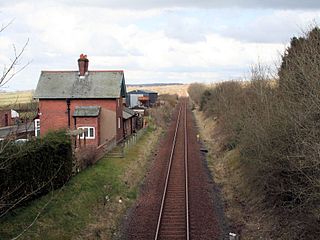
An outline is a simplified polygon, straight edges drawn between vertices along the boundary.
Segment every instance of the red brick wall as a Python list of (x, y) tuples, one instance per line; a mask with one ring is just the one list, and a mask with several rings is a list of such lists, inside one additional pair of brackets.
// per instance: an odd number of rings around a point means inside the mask
[[(11, 111), (10, 109), (8, 110), (0, 110), (0, 127), (2, 127), (14, 125), (14, 119), (11, 118)], [(6, 114), (7, 116), (8, 125), (6, 125)]]
[[(76, 120), (76, 124), (77, 128), (82, 127), (94, 127), (95, 129), (95, 139), (86, 139), (86, 144), (88, 145), (92, 145), (99, 146), (100, 144), (100, 137), (99, 139), (100, 133), (99, 118), (95, 117), (77, 117)], [(82, 140), (81, 138), (81, 145), (84, 141), (83, 138)]]
[[(117, 141), (121, 140), (124, 136), (123, 123), (122, 110), (123, 112), (123, 98), (121, 97), (116, 100), (116, 107), (117, 123)], [(118, 122), (118, 118), (120, 118), (120, 127), (119, 129)]]
[[(50, 130), (67, 129), (68, 125), (67, 104), (65, 99), (60, 100), (40, 99), (39, 104), (40, 114), (40, 125), (41, 123), (40, 131), (41, 135), (45, 134)], [(120, 104), (114, 99), (79, 99), (71, 100), (70, 105), (70, 128), (74, 130), (74, 124), (73, 113), (76, 106), (99, 106), (103, 109), (107, 109), (116, 112), (116, 119), (113, 120), (117, 122), (116, 138), (118, 142), (120, 140), (123, 138), (123, 131), (122, 122), (121, 123), (118, 129), (118, 117), (121, 117), (121, 121), (122, 121), (122, 102), (122, 98), (119, 99)], [(102, 121), (100, 124), (104, 124)]]

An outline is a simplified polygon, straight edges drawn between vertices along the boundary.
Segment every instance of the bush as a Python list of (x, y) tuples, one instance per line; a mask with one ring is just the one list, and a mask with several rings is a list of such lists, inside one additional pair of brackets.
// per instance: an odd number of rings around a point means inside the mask
[(206, 113), (208, 117), (218, 117), (219, 124), (227, 137), (225, 141), (226, 149), (239, 148), (241, 155), (240, 160), (242, 164), (246, 185), (258, 199), (262, 199), (259, 204), (275, 217), (275, 228), (272, 234), (273, 239), (316, 239), (320, 232), (320, 154), (320, 52), (320, 28), (315, 28), (301, 38), (293, 38), (289, 47), (283, 57), (278, 80), (271, 80), (265, 70), (259, 66), (253, 69), (251, 81), (247, 83), (231, 82), (224, 82), (203, 92), (200, 103), (200, 109)]
[(159, 101), (163, 103), (159, 107), (153, 108), (150, 109), (150, 115), (156, 126), (161, 126), (159, 127), (165, 128), (170, 122), (172, 115), (173, 110), (175, 107), (178, 101), (178, 96), (176, 95), (163, 94), (159, 96)]
[(192, 100), (198, 105), (200, 105), (200, 103), (202, 96), (204, 92), (207, 88), (206, 85), (199, 83), (193, 83), (189, 85), (188, 89), (188, 93)]
[(83, 170), (90, 166), (92, 166), (97, 160), (97, 151), (95, 146), (87, 146), (85, 147), (76, 149), (75, 157), (76, 159), (75, 161), (74, 172), (82, 171)]
[(70, 140), (64, 131), (48, 133), (44, 138), (32, 140), (23, 144), (19, 144), (12, 142), (2, 142), (3, 150), (0, 157), (0, 189), (1, 197), (0, 214), (3, 214), (12, 208), (22, 203), (46, 193), (52, 190), (60, 187), (68, 181), (72, 173), (72, 153)]

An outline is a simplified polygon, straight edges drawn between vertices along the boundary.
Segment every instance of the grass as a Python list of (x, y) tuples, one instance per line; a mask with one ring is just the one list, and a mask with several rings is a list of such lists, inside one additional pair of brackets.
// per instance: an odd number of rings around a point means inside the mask
[(127, 91), (136, 90), (136, 89), (147, 90), (151, 90), (157, 92), (158, 92), (159, 96), (161, 94), (177, 94), (180, 96), (186, 96), (188, 87), (190, 85), (186, 84), (182, 84), (184, 85), (169, 85), (157, 86), (153, 86), (133, 87), (131, 86), (127, 88)]
[(271, 224), (273, 220), (269, 218), (265, 212), (260, 209), (257, 209), (257, 204), (260, 200), (258, 196), (251, 193), (243, 180), (246, 166), (243, 165), (240, 161), (240, 154), (237, 148), (228, 151), (220, 144), (224, 141), (224, 137), (219, 131), (218, 123), (210, 118), (206, 118), (202, 112), (195, 110), (194, 112), (200, 132), (200, 136), (208, 149), (208, 153), (207, 162), (215, 183), (220, 186), (224, 204), (224, 211), (230, 225), (230, 231), (241, 234), (241, 239), (256, 239), (258, 231), (260, 239), (270, 239)]
[(16, 236), (24, 230), (31, 223), (42, 208), (49, 202), (42, 212), (35, 224), (23, 235), (21, 239), (71, 239), (73, 238), (84, 239), (92, 238), (97, 239), (110, 239), (116, 234), (120, 219), (134, 201), (138, 195), (138, 189), (148, 166), (150, 154), (160, 135), (160, 130), (153, 131), (150, 128), (127, 153), (124, 158), (103, 158), (96, 164), (81, 172), (70, 180), (64, 188), (55, 191), (43, 197), (15, 210), (0, 220), (0, 239), (10, 239)]
[(3, 106), (14, 105), (20, 103), (27, 103), (31, 101), (33, 96), (33, 91), (20, 91), (16, 92), (0, 92), (0, 107)]

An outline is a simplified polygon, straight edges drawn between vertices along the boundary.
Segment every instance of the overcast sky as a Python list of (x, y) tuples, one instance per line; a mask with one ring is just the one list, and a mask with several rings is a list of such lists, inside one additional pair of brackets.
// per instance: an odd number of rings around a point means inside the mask
[(0, 65), (5, 66), (13, 56), (13, 43), (19, 50), (29, 38), (29, 43), (20, 65), (30, 61), (30, 65), (20, 73), (2, 89), (6, 91), (32, 89), (36, 87), (41, 70), (77, 70), (77, 59), (81, 53), (87, 54), (89, 59), (89, 70), (104, 70), (121, 69), (125, 71), (126, 82), (130, 84), (139, 83), (156, 83), (177, 82), (182, 83), (197, 82), (211, 82), (241, 78), (248, 73), (250, 66), (258, 62), (274, 66), (280, 61), (280, 57), (291, 38), (319, 22), (320, 18), (320, 0), (271, 0), (267, 1), (255, 0), (165, 0), (161, 1), (153, 0), (69, 0), (43, 1), (0, 0), (0, 23), (5, 24), (14, 19), (13, 23), (0, 34)]

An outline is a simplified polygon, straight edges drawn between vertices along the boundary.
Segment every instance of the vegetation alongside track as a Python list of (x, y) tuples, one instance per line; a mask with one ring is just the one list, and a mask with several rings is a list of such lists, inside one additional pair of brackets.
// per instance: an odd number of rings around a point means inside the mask
[[(71, 179), (61, 190), (57, 190), (37, 200), (24, 207), (19, 208), (13, 211), (7, 216), (0, 220), (0, 239), (10, 239), (20, 233), (30, 225), (39, 213), (40, 214), (34, 225), (29, 228), (21, 239), (69, 239), (78, 237), (83, 238), (111, 238), (116, 231), (118, 221), (125, 211), (132, 203), (136, 197), (139, 185), (143, 177), (149, 162), (148, 160), (157, 141), (161, 132), (160, 129), (156, 130), (150, 127), (146, 134), (137, 142), (137, 145), (128, 150), (125, 158), (104, 158), (95, 165), (88, 168)], [(138, 146), (144, 146), (142, 149)]]
[(320, 86), (319, 82), (320, 70), (320, 28), (315, 28), (302, 37), (292, 39), (291, 44), (282, 59), (282, 63), (279, 69), (277, 80), (271, 80), (265, 69), (259, 66), (253, 69), (251, 81), (243, 83), (230, 81), (218, 84), (214, 87), (208, 88), (200, 84), (190, 85), (189, 94), (207, 119), (211, 119), (204, 128), (211, 126), (211, 132), (207, 139), (214, 141), (209, 144), (213, 150), (211, 158), (213, 168), (218, 171), (217, 178), (223, 186), (224, 195), (229, 206), (227, 215), (233, 220), (233, 230), (242, 231), (242, 236), (246, 239), (261, 237), (265, 239), (316, 239), (320, 232), (320, 181), (319, 139), (320, 133), (319, 123), (320, 109)]
[(139, 187), (143, 180), (152, 158), (153, 151), (157, 144), (165, 126), (177, 101), (177, 97), (173, 96), (163, 105), (158, 108), (152, 110), (152, 115), (158, 117), (155, 119), (149, 118), (149, 127), (145, 134), (131, 147), (127, 150), (124, 158), (114, 158), (106, 156), (94, 165), (84, 170), (75, 176), (66, 184), (60, 189), (53, 191), (42, 197), (13, 210), (0, 219), (0, 239), (11, 239), (21, 234), (21, 239), (71, 239), (75, 238), (86, 239), (90, 238), (99, 239), (105, 239), (118, 238), (118, 227), (122, 217), (138, 196)]

